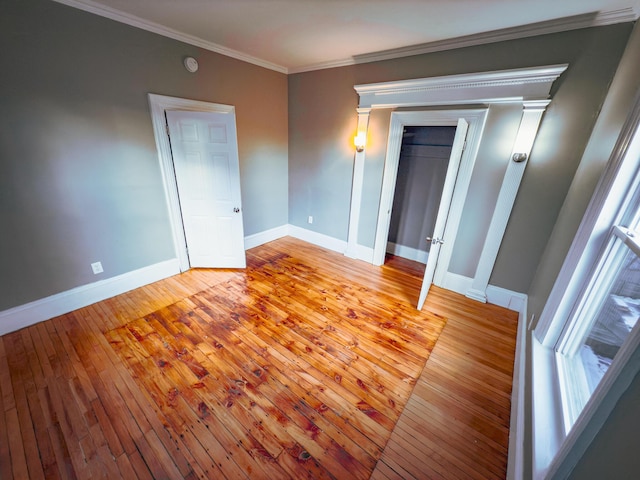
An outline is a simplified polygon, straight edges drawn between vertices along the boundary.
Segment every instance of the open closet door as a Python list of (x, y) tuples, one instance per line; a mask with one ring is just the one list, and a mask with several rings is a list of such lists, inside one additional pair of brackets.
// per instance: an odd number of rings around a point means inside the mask
[(443, 238), (449, 212), (451, 204), (462, 155), (465, 145), (465, 141), (469, 125), (464, 119), (460, 118), (458, 121), (445, 181), (444, 187), (437, 215), (434, 231), (431, 237), (427, 237), (428, 247), (428, 258), (418, 303), (417, 307), (420, 311), (424, 304), (434, 277), (435, 272), (441, 245), (446, 241), (453, 241), (453, 239), (447, 239)]

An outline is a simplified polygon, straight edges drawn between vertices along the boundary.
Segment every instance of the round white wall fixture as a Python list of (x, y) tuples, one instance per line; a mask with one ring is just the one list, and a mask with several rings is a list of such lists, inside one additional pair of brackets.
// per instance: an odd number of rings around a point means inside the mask
[(195, 73), (198, 69), (198, 63), (196, 59), (192, 57), (186, 57), (183, 62), (185, 67), (188, 72)]

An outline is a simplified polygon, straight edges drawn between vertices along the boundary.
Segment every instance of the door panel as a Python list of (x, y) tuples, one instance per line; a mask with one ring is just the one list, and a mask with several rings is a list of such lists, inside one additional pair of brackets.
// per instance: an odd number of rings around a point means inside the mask
[(443, 238), (447, 220), (453, 197), (454, 190), (464, 147), (469, 124), (464, 119), (460, 118), (458, 122), (446, 175), (444, 188), (439, 207), (433, 234), (431, 238), (428, 258), (418, 303), (417, 308), (421, 310), (427, 297), (429, 289), (433, 281), (441, 245), (446, 241), (452, 241), (455, 239), (447, 239)]
[(240, 189), (239, 166), (234, 113), (166, 111), (182, 218), (188, 251), (190, 267), (213, 267), (242, 268), (246, 266)]

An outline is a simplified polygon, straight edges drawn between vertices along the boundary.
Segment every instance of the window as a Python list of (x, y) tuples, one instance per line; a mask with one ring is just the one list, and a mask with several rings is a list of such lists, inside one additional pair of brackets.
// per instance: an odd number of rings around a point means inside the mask
[(578, 440), (595, 436), (620, 397), (640, 370), (640, 271), (640, 95), (638, 95), (611, 155), (533, 333), (531, 357), (532, 361), (533, 478), (565, 478), (571, 470), (573, 461), (580, 456), (589, 443)]
[(565, 433), (569, 431), (598, 385), (635, 327), (640, 313), (640, 232), (615, 225), (606, 246), (605, 250), (590, 279), (588, 285), (557, 346), (557, 361), (562, 398)]

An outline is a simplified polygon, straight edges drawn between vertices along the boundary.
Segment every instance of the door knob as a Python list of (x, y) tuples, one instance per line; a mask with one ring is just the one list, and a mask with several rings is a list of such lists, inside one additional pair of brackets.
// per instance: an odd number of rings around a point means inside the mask
[(240, 211), (241, 210), (237, 207), (236, 207), (233, 209), (234, 213), (239, 213)]
[(444, 242), (444, 240), (440, 238), (436, 238), (428, 237), (427, 236), (426, 241), (435, 245), (438, 244), (443, 244)]

